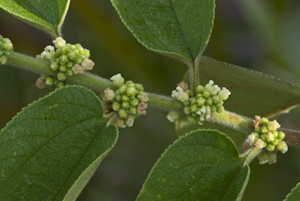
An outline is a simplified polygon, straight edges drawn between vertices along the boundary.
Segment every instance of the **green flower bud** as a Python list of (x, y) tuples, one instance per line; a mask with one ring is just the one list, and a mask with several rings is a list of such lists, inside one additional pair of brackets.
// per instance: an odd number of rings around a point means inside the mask
[[(70, 60), (75, 61), (75, 60), (77, 57), (77, 56), (76, 52), (72, 51), (67, 54), (69, 55), (67, 55)], [(57, 49), (57, 51), (58, 51), (58, 50)]]
[(119, 119), (115, 122), (115, 125), (119, 128), (125, 128), (126, 126), (124, 121), (125, 120), (121, 118)]
[(60, 72), (58, 73), (57, 74), (57, 79), (61, 81), (67, 80), (66, 79), (66, 75), (64, 73)]
[(67, 54), (70, 50), (69, 46), (65, 46), (61, 48), (62, 54)]
[(204, 87), (200, 85), (196, 88), (196, 90), (198, 93), (202, 93), (204, 91)]
[(122, 100), (122, 96), (121, 95), (117, 95), (116, 97), (116, 101), (119, 102), (123, 101)]
[(261, 136), (260, 134), (260, 138), (264, 141), (266, 141), (267, 135), (266, 134), (262, 134)]
[(59, 70), (62, 72), (66, 72), (67, 71), (67, 67), (65, 65), (61, 65), (60, 67), (59, 65)]
[(63, 64), (67, 63), (69, 61), (67, 56), (66, 55), (62, 55), (58, 58), (60, 58), (60, 63)]
[(262, 134), (263, 133), (267, 133), (268, 131), (267, 127), (265, 126), (263, 126), (260, 128)]
[(285, 135), (285, 133), (281, 131), (279, 131), (278, 134), (278, 139), (280, 140), (284, 139)]
[(267, 152), (265, 152), (261, 153), (260, 155), (258, 155), (257, 159), (258, 157), (259, 163), (260, 164), (262, 164), (260, 165), (268, 163), (269, 155)]
[(214, 104), (218, 104), (220, 101), (219, 96), (218, 95), (214, 95), (212, 98), (212, 100)]
[(191, 105), (196, 104), (197, 99), (194, 97), (193, 97), (189, 99)]
[(88, 58), (90, 57), (90, 51), (88, 49), (84, 49), (84, 56)]
[(132, 87), (128, 87), (130, 88), (127, 88), (127, 95), (130, 96), (135, 96), (137, 92), (138, 91), (134, 88)]
[(184, 102), (184, 106), (189, 106), (190, 104), (189, 100), (188, 100)]
[(131, 100), (130, 104), (133, 106), (137, 106), (139, 104), (139, 100), (135, 98)]
[(57, 70), (59, 66), (58, 63), (54, 62), (53, 62), (50, 64), (50, 68), (55, 71)]
[(7, 62), (7, 58), (5, 56), (1, 56), (3, 57), (0, 57), (0, 64), (3, 65)]
[(198, 106), (200, 107), (204, 105), (206, 101), (206, 99), (202, 98), (198, 98), (200, 99), (196, 99), (198, 100), (196, 101)]
[(61, 49), (57, 49), (55, 53), (56, 57), (58, 57), (62, 55), (62, 53)]
[(287, 142), (282, 141), (278, 142), (278, 144), (276, 146), (276, 148), (277, 150), (283, 152), (281, 153), (286, 153), (288, 151), (288, 147), (286, 143)]
[(45, 81), (47, 86), (53, 86), (53, 82), (54, 84), (53, 79), (54, 78), (49, 77), (47, 77)]
[(217, 108), (213, 105), (212, 107), (211, 105), (211, 110), (212, 114), (214, 112), (216, 112)]
[(206, 104), (210, 106), (214, 103), (213, 102), (211, 98), (209, 98), (206, 100)]
[(273, 134), (275, 139), (278, 138), (278, 132), (276, 131), (272, 131), (272, 135)]
[(56, 87), (59, 87), (57, 88), (65, 86), (65, 83), (61, 81), (59, 81), (56, 83)]
[(128, 114), (127, 113), (125, 109), (120, 109), (119, 112), (119, 116), (122, 118), (126, 118)]
[(129, 102), (122, 102), (122, 108), (126, 109), (130, 107), (130, 106)]
[(201, 93), (199, 93), (196, 95), (196, 99), (199, 99), (203, 97)]
[(137, 113), (137, 111), (136, 107), (132, 107), (129, 109), (129, 113), (133, 115)]
[(191, 110), (189, 106), (185, 106), (187, 107), (184, 107), (184, 113), (186, 114), (190, 114), (191, 112)]
[(129, 102), (128, 101), (130, 100), (128, 96), (126, 95), (122, 95), (122, 99), (120, 100), (125, 101)]
[(110, 78), (113, 82), (114, 85), (118, 87), (121, 87), (123, 85), (125, 80), (124, 79), (121, 75), (120, 73), (119, 73), (115, 75)]
[(208, 91), (204, 91), (203, 93), (203, 97), (207, 99), (208, 98), (210, 97), (210, 93)]
[(119, 89), (120, 90), (120, 94), (126, 94), (127, 92), (127, 86), (126, 85), (122, 85)]
[(256, 133), (261, 133), (261, 131), (260, 127), (255, 127), (254, 130)]
[(275, 148), (276, 147), (272, 144), (267, 144), (266, 148), (265, 146), (266, 150), (269, 150), (267, 151), (272, 152)]
[(193, 106), (192, 104), (190, 108), (191, 112), (197, 112), (198, 111), (198, 107), (195, 103)]
[(279, 140), (278, 139), (274, 139), (271, 143), (275, 146), (279, 143)]
[(83, 60), (82, 58), (78, 57), (75, 59), (75, 63), (77, 64), (81, 64)]
[(266, 117), (262, 117), (261, 120), (262, 120), (262, 124), (267, 126), (269, 121)]
[(135, 84), (135, 86), (136, 90), (141, 91), (145, 90), (144, 89), (143, 85), (141, 84)]
[(115, 111), (119, 111), (121, 107), (121, 106), (118, 102), (114, 102), (112, 105), (112, 109)]
[(266, 140), (267, 142), (271, 142), (275, 139), (273, 133), (272, 132), (268, 132), (266, 135)]
[(216, 111), (219, 113), (222, 113), (224, 111), (224, 107), (223, 106), (219, 106)]
[(192, 95), (192, 91), (189, 89), (185, 91), (190, 97)]
[(72, 64), (74, 63), (70, 61), (66, 63), (66, 67), (68, 68), (72, 68), (74, 65)]
[(12, 51), (13, 49), (13, 44), (11, 42), (8, 42), (4, 43), (4, 49), (8, 51)]
[(70, 69), (69, 69), (64, 73), (68, 76), (72, 76), (73, 75), (73, 71)]
[(44, 74), (41, 74), (41, 78), (44, 80), (46, 80), (48, 76)]

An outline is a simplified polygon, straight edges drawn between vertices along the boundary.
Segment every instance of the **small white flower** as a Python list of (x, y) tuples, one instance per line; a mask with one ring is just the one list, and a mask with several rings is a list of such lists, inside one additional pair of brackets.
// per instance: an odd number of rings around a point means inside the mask
[(124, 84), (125, 80), (124, 79), (121, 75), (120, 73), (119, 73), (115, 75), (110, 78), (110, 80), (112, 80), (114, 85), (118, 87), (120, 87)]
[(223, 87), (221, 91), (219, 91), (218, 95), (221, 100), (225, 100), (228, 99), (229, 95), (231, 95), (231, 93), (227, 88)]
[(255, 135), (251, 134), (249, 135), (248, 135), (247, 139), (244, 141), (247, 143), (251, 146), (253, 146), (255, 141)]
[(94, 65), (96, 64), (91, 60), (87, 58), (85, 58), (81, 64), (82, 68), (83, 66), (85, 70), (92, 70)]
[(175, 88), (177, 89), (172, 91), (172, 95), (171, 96), (182, 102), (184, 102), (188, 100), (189, 99), (189, 95), (185, 92), (183, 90), (180, 86), (178, 86)]
[(168, 115), (166, 116), (167, 118), (170, 122), (174, 122), (179, 118), (179, 114), (178, 113), (174, 111), (170, 111)]
[(53, 44), (54, 44), (56, 48), (60, 48), (65, 46), (66, 45), (66, 41), (61, 37), (57, 37), (54, 41), (53, 39)]

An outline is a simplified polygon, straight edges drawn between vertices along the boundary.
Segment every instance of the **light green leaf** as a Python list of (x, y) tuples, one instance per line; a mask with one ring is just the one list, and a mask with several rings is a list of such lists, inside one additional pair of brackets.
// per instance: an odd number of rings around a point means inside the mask
[(210, 80), (212, 80), (221, 87), (227, 87), (231, 92), (231, 94), (224, 104), (225, 109), (243, 115), (250, 117), (257, 115), (265, 116), (270, 118), (280, 113), (286, 113), (295, 106), (300, 103), (300, 87), (288, 82), (260, 72), (255, 71), (229, 64), (223, 62), (219, 62), (207, 57), (202, 57), (200, 61), (200, 75), (201, 85), (205, 84)]
[(291, 193), (290, 193), (287, 195), (285, 200), (283, 201), (296, 201), (300, 200), (300, 183), (298, 183), (295, 188), (292, 189)]
[[(5, 128), (1, 130), (0, 137), (0, 190), (1, 200), (13, 201), (18, 200), (63, 200), (66, 195), (69, 200), (74, 200), (80, 192), (104, 157), (112, 148), (115, 144), (118, 136), (118, 132), (116, 127), (112, 125), (108, 127), (106, 125), (106, 120), (103, 116), (103, 107), (100, 99), (91, 91), (83, 87), (75, 86), (69, 86), (58, 89), (47, 96), (31, 104), (10, 121)], [(69, 190), (73, 185), (73, 189)]]
[(242, 196), (248, 181), (250, 169), (248, 166), (243, 167), (243, 159), (239, 158), (238, 152), (232, 141), (223, 134), (215, 130), (196, 130), (182, 137), (169, 147), (155, 165), (151, 171), (139, 195), (137, 200), (225, 200), (231, 201), (234, 200), (240, 200)]
[(31, 25), (52, 35), (53, 39), (61, 35), (61, 28), (70, 4), (70, 0), (12, 0), (2, 0), (0, 3), (0, 7), (12, 15)]
[(200, 57), (209, 40), (213, 25), (214, 16), (215, 0), (199, 0), (197, 1), (191, 0), (127, 0), (111, 0), (114, 7), (115, 7), (123, 22), (136, 38), (141, 43), (150, 50), (164, 54), (180, 60), (185, 63), (190, 63), (198, 57)]

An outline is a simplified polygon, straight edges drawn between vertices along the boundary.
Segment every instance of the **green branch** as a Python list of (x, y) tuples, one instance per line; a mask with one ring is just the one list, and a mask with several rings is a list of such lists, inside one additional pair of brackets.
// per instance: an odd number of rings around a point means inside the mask
[[(41, 74), (56, 75), (56, 72), (52, 71), (48, 62), (44, 61), (15, 52), (11, 52), (6, 65), (10, 65)], [(251, 125), (252, 119), (235, 114), (228, 111), (225, 111), (221, 113), (213, 113), (210, 121), (218, 123), (223, 125), (243, 132), (248, 134), (252, 132), (253, 128)], [(110, 80), (88, 73), (84, 73), (68, 77), (68, 82), (77, 84), (82, 85), (95, 91), (100, 92), (104, 90), (108, 87), (115, 90), (116, 88)], [(160, 95), (149, 93), (149, 99), (148, 103), (149, 107), (156, 108), (161, 110), (170, 111), (175, 111), (183, 113), (183, 105), (181, 102), (170, 97)], [(286, 133), (285, 141), (290, 144), (300, 145), (300, 131), (293, 131), (285, 129), (280, 129)], [(192, 79), (195, 81), (193, 82), (198, 82), (199, 80)], [(193, 75), (194, 79), (196, 77)]]

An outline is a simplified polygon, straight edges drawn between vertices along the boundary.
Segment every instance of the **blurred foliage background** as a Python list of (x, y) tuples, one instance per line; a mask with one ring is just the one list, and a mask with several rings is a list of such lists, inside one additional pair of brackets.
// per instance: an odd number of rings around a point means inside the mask
[[(210, 42), (204, 54), (218, 60), (257, 70), (300, 85), (299, 73), (300, 53), (300, 0), (216, 0), (216, 15), (215, 24)], [(152, 52), (141, 46), (122, 23), (109, 0), (72, 0), (63, 28), (64, 38), (70, 43), (80, 43), (86, 48), (91, 49), (91, 58), (96, 64), (92, 73), (108, 78), (119, 72), (128, 80), (133, 80), (138, 83), (142, 83), (147, 91), (165, 95), (169, 95), (176, 85), (182, 78), (187, 69), (185, 65), (177, 61)], [(168, 113), (149, 108), (146, 116), (137, 119), (133, 128), (120, 129), (120, 136), (117, 145), (106, 158), (79, 197), (77, 201), (126, 201), (135, 200), (151, 168), (164, 150), (176, 139), (174, 127), (165, 117)], [(249, 184), (242, 201), (258, 200), (269, 201), (283, 200), (285, 196), (300, 180), (300, 148), (290, 146), (290, 151), (283, 155), (278, 153), (278, 162), (273, 165), (259, 165), (256, 159), (251, 165), (251, 174)], [(4, 127), (7, 122), (24, 107), (35, 100), (49, 93), (49, 89), (40, 90), (33, 85), (39, 75), (12, 67), (0, 66), (0, 128)], [(15, 51), (34, 56), (42, 52), (45, 46), (53, 42), (50, 36), (16, 19), (0, 9), (0, 34), (11, 39), (14, 43)], [(300, 110), (296, 108), (288, 114), (281, 115), (278, 119), (284, 128), (296, 129), (300, 130), (299, 119)]]

